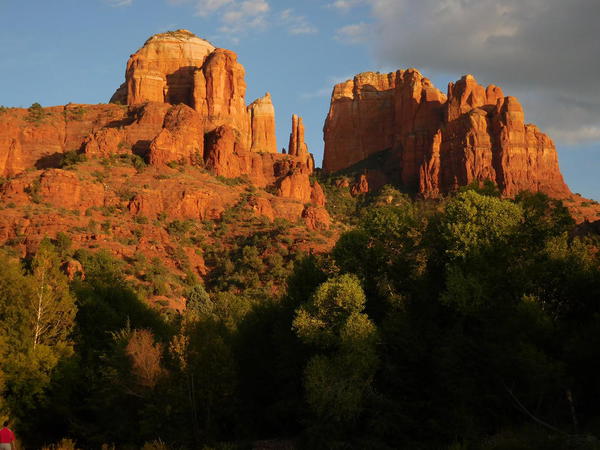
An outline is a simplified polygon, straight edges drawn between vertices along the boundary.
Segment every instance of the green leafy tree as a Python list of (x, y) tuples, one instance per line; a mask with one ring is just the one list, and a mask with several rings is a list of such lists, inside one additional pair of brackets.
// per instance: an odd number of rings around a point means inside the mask
[(316, 353), (310, 360), (305, 370), (305, 385), (307, 401), (317, 420), (332, 423), (347, 423), (357, 418), (361, 412), (377, 366), (378, 358), (375, 347), (377, 340), (376, 327), (363, 312), (366, 298), (358, 280), (355, 276), (347, 274), (329, 280), (319, 286), (312, 299), (297, 310), (293, 325), (297, 335), (301, 340), (315, 349)]
[(523, 216), (522, 209), (517, 205), (509, 201), (493, 197), (482, 195), (470, 190), (459, 194), (446, 205), (442, 225), (441, 236), (446, 246), (445, 251), (449, 259), (463, 259), (490, 248), (505, 245), (521, 223)]
[(38, 345), (45, 345), (51, 347), (63, 347), (68, 344), (68, 339), (73, 328), (76, 310), (74, 297), (70, 294), (67, 277), (60, 271), (60, 261), (54, 247), (48, 240), (43, 240), (32, 262), (32, 277), (34, 284), (35, 294), (29, 303), (32, 313), (33, 347), (34, 351)]

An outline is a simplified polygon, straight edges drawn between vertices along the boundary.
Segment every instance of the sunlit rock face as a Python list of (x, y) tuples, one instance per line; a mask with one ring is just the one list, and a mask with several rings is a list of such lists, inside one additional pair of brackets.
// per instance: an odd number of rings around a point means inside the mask
[(336, 172), (370, 160), (376, 161), (369, 167), (366, 177), (375, 188), (385, 182), (398, 183), (410, 191), (429, 197), (435, 197), (474, 182), (489, 180), (496, 182), (504, 196), (513, 196), (522, 190), (541, 191), (558, 198), (565, 198), (571, 194), (560, 173), (556, 151), (552, 140), (533, 125), (525, 124), (522, 107), (515, 97), (506, 97), (499, 87), (492, 85), (486, 87), (479, 85), (473, 75), (466, 75), (455, 83), (450, 83), (446, 96), (416, 69), (408, 69), (386, 74), (364, 73), (334, 87), (329, 111), (324, 128), (325, 150), (323, 168), (326, 172)]

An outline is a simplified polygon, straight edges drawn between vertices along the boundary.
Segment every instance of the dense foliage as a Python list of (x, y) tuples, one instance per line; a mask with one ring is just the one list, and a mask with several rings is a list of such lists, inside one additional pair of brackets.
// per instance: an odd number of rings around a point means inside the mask
[[(574, 223), (561, 203), (541, 194), (523, 193), (514, 200), (501, 199), (494, 188), (480, 189), (472, 186), (440, 202), (415, 201), (387, 186), (375, 195), (340, 199), (336, 217), (351, 224), (328, 255), (288, 254), (279, 222), (250, 236), (236, 238), (235, 246), (207, 249), (207, 260), (213, 269), (205, 284), (190, 276), (185, 314), (162, 314), (146, 306), (142, 296), (161, 291), (159, 280), (167, 277), (158, 262), (143, 267), (152, 290), (133, 286), (121, 263), (102, 252), (70, 252), (64, 237), (45, 242), (34, 258), (20, 262), (3, 255), (0, 277), (1, 409), (12, 416), (21, 439), (32, 449), (68, 436), (85, 449), (113, 443), (122, 448), (140, 448), (148, 442), (166, 442), (173, 448), (251, 448), (253, 442), (269, 439), (294, 442), (298, 448), (515, 449), (599, 449), (600, 421), (600, 263), (594, 243), (573, 234)], [(69, 282), (58, 268), (66, 253), (82, 262), (86, 278)], [(186, 238), (190, 224), (172, 223), (169, 232)], [(288, 279), (284, 292), (276, 288)]]

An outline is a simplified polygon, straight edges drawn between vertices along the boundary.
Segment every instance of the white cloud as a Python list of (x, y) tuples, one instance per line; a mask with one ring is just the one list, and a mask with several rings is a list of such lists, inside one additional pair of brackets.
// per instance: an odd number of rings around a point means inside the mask
[(365, 0), (337, 0), (327, 5), (331, 8), (333, 8), (346, 12), (353, 8), (365, 3), (366, 3)]
[(591, 142), (600, 141), (600, 126), (590, 126), (574, 127), (568, 130), (560, 128), (549, 127), (546, 131), (557, 140), (562, 143), (569, 144), (578, 144), (584, 142)]
[[(196, 13), (198, 16), (205, 17), (217, 11), (225, 6), (233, 3), (233, 0), (197, 0), (196, 9)], [(178, 3), (182, 3), (182, 0), (168, 0), (171, 2)]]
[(339, 28), (336, 32), (335, 38), (339, 41), (345, 43), (351, 43), (353, 44), (365, 42), (368, 40), (369, 32), (371, 27), (369, 24), (362, 22), (363, 23), (352, 24)]
[(133, 0), (107, 0), (107, 2), (110, 6), (115, 7), (119, 7), (130, 6), (133, 4)]
[[(166, 0), (169, 4), (178, 5), (193, 2), (197, 16), (204, 17), (216, 16), (219, 23), (218, 30), (234, 42), (238, 43), (241, 35), (253, 30), (264, 30), (273, 26), (277, 26), (286, 30), (289, 35), (304, 35), (318, 33), (317, 28), (309, 22), (306, 16), (296, 14), (294, 10), (290, 8), (274, 13), (271, 8), (270, 0)], [(112, 0), (116, 1), (133, 1), (131, 0)]]
[(222, 32), (229, 34), (238, 34), (250, 29), (261, 29), (267, 27), (267, 17), (270, 7), (266, 0), (246, 0), (241, 2), (233, 2), (225, 11), (221, 18), (222, 26), (218, 29)]
[(288, 33), (292, 35), (298, 35), (313, 34), (318, 33), (318, 29), (314, 25), (310, 24), (308, 20), (305, 16), (301, 15), (296, 15), (292, 8), (281, 11), (279, 15), (280, 23), (283, 27), (287, 29)]
[[(267, 17), (270, 11), (270, 6), (268, 0), (167, 0), (168, 4), (179, 5), (192, 2), (195, 4), (195, 15), (205, 18), (213, 15), (218, 14), (220, 23), (219, 31), (230, 35), (240, 34), (251, 29), (260, 29), (265, 28), (268, 24)], [(131, 0), (111, 0), (114, 1), (133, 1)], [(237, 40), (235, 36), (231, 39)]]

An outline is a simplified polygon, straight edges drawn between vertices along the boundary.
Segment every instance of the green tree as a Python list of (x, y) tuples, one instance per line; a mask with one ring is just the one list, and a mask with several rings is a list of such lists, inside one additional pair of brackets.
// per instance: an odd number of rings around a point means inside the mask
[(515, 233), (523, 218), (523, 213), (521, 207), (511, 202), (494, 197), (482, 195), (470, 190), (459, 194), (447, 203), (442, 222), (441, 236), (445, 244), (445, 252), (449, 259), (463, 259), (490, 248), (507, 244), (511, 236)]
[(326, 281), (317, 290), (310, 301), (298, 308), (293, 324), (296, 333), (301, 340), (314, 348), (316, 353), (310, 360), (305, 370), (305, 385), (307, 401), (318, 421), (346, 424), (357, 418), (361, 412), (377, 366), (378, 358), (375, 347), (377, 340), (376, 327), (363, 312), (366, 298), (358, 280), (355, 276), (347, 274)]
[(35, 293), (29, 304), (32, 314), (31, 324), (33, 332), (33, 350), (39, 345), (45, 345), (51, 347), (63, 347), (68, 344), (68, 339), (73, 328), (76, 311), (75, 301), (69, 290), (67, 277), (60, 270), (60, 260), (53, 246), (49, 240), (43, 240), (32, 262), (32, 275)]

